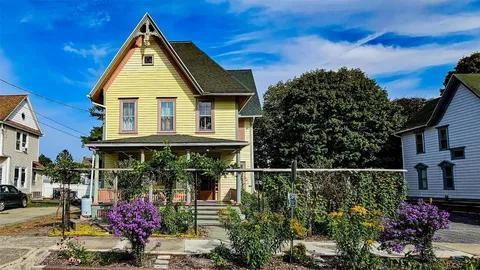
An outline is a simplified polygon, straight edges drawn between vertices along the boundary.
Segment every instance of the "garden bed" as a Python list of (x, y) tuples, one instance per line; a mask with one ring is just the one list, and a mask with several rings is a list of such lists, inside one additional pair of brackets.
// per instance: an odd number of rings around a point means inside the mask
[[(179, 270), (182, 269), (188, 270), (199, 269), (220, 269), (243, 270), (248, 270), (249, 268), (244, 267), (238, 264), (233, 263), (229, 263), (228, 265), (218, 268), (216, 268), (211, 260), (203, 256), (182, 256), (172, 256), (169, 265), (169, 269)], [(261, 269), (269, 270), (280, 269), (278, 270), (295, 269), (301, 270), (312, 269), (297, 264), (284, 262), (281, 257), (276, 257)], [(317, 269), (334, 269), (329, 267), (325, 268), (319, 268)]]
[(82, 263), (78, 265), (72, 265), (71, 261), (67, 258), (60, 256), (59, 252), (51, 252), (45, 259), (41, 264), (46, 266), (45, 269), (53, 270), (68, 269), (101, 270), (99, 269), (117, 269), (121, 270), (126, 269), (154, 269), (153, 264), (155, 260), (155, 256), (151, 255), (146, 255), (143, 267), (137, 267), (134, 265), (134, 261), (133, 257), (129, 254), (125, 252), (88, 252), (88, 256), (91, 256), (92, 260), (91, 263)]

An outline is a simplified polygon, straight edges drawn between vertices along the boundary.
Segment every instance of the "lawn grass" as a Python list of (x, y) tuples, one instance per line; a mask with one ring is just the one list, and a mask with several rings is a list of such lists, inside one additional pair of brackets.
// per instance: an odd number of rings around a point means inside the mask
[(60, 201), (56, 200), (29, 200), (27, 206), (28, 207), (58, 207), (60, 203)]

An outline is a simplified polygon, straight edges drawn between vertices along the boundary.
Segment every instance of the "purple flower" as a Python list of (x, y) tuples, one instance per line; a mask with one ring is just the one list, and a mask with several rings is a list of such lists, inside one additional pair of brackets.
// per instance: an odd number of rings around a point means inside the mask
[(401, 203), (397, 212), (397, 216), (395, 219), (387, 218), (384, 219), (384, 230), (380, 239), (382, 249), (399, 253), (403, 251), (406, 245), (411, 244), (414, 246), (414, 251), (420, 253), (421, 256), (432, 254), (432, 244), (434, 233), (438, 230), (448, 228), (449, 218), (448, 212), (439, 210), (435, 205), (428, 204), (420, 200), (415, 204), (410, 204), (405, 202)]
[(158, 212), (154, 205), (141, 199), (130, 202), (120, 202), (108, 212), (107, 217), (110, 228), (116, 236), (122, 236), (128, 239), (133, 244), (144, 246), (150, 236), (160, 225), (160, 217)]

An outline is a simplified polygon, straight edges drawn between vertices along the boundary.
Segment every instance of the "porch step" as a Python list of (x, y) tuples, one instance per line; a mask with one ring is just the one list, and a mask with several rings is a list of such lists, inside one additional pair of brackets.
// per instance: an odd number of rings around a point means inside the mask
[[(218, 215), (220, 210), (225, 209), (230, 205), (227, 204), (202, 203), (197, 206), (197, 221), (198, 225), (203, 226), (217, 226), (222, 225), (219, 219)], [(239, 207), (237, 206), (233, 206), (229, 206), (239, 211), (240, 211)]]

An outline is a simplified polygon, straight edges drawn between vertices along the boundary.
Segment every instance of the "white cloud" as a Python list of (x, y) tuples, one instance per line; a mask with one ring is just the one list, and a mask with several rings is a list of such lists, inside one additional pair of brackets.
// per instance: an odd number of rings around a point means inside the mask
[(404, 95), (404, 92), (410, 92), (415, 89), (417, 89), (421, 81), (421, 79), (417, 77), (405, 77), (407, 78), (403, 78), (390, 81), (382, 85), (389, 93), (396, 95)]
[(218, 3), (228, 2), (232, 12), (237, 13), (255, 9), (256, 15), (252, 17), (258, 22), (268, 25), (274, 23), (283, 23), (290, 26), (295, 19), (302, 18), (303, 25), (336, 25), (343, 21), (346, 28), (354, 28), (358, 27), (375, 32), (391, 32), (413, 36), (434, 36), (480, 29), (479, 12), (452, 12), (470, 1), (463, 0), (454, 1), (442, 0), (403, 0), (394, 1), (372, 0), (367, 3), (362, 0), (287, 0), (283, 1), (273, 0), (215, 0), (209, 2)]
[(76, 47), (74, 43), (70, 42), (66, 44), (65, 44), (63, 48), (64, 52), (69, 52), (74, 54), (82, 56), (83, 58), (92, 57), (95, 63), (98, 63), (106, 56), (111, 52), (111, 49), (109, 45), (91, 45), (87, 48), (82, 48)]
[[(16, 81), (16, 77), (14, 74), (10, 60), (5, 56), (2, 49), (0, 49), (0, 77), (3, 79), (11, 81)], [(2, 84), (2, 88), (6, 88), (3, 86)]]
[(108, 12), (99, 11), (89, 16), (86, 16), (84, 21), (87, 26), (90, 27), (97, 27), (101, 26), (106, 23), (110, 21), (111, 18)]
[[(335, 70), (344, 66), (351, 68), (360, 68), (370, 76), (408, 73), (429, 67), (454, 63), (461, 57), (470, 53), (480, 47), (480, 40), (455, 44), (443, 45), (432, 44), (415, 47), (405, 47), (364, 44), (359, 46), (357, 42), (334, 42), (315, 36), (303, 36), (280, 42), (274, 40), (267, 43), (258, 43), (245, 48), (247, 54), (251, 52), (267, 52), (275, 55), (281, 59), (273, 64), (259, 65), (254, 65), (258, 88), (262, 92), (266, 90), (267, 86), (282, 80), (286, 80), (310, 70), (322, 68)], [(232, 62), (231, 66), (240, 67)]]

